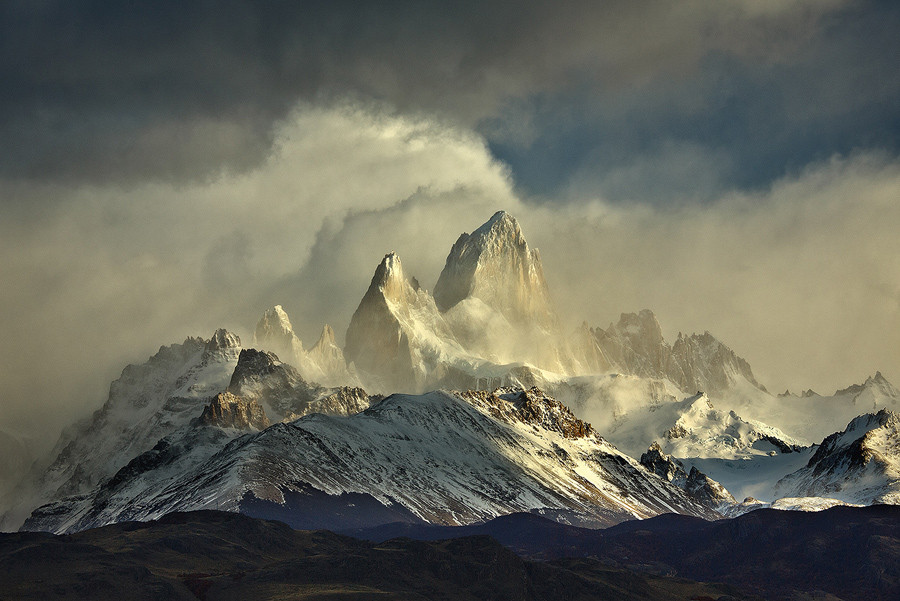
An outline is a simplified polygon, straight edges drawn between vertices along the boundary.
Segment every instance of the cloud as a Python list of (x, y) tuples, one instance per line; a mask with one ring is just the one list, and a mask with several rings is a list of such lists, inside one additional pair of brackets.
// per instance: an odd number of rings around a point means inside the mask
[[(353, 224), (353, 216), (400, 205), (411, 207), (394, 225), (385, 221), (364, 238), (383, 242), (357, 252), (370, 258), (362, 274), (356, 274), (344, 260), (328, 269), (363, 288), (397, 228), (404, 225), (412, 237), (417, 221), (428, 222), (428, 214), (414, 211), (412, 197), (432, 195), (447, 199), (456, 194), (456, 208), (463, 211), (470, 191), (485, 200), (511, 196), (507, 171), (492, 159), (480, 137), (424, 117), (398, 116), (373, 105), (342, 103), (326, 107), (303, 104), (294, 109), (274, 134), (277, 151), (252, 172), (221, 175), (212, 181), (176, 184), (156, 182), (139, 185), (94, 184), (77, 186), (0, 180), (0, 274), (1, 328), (7, 342), (0, 351), (3, 366), (0, 423), (24, 423), (45, 433), (100, 405), (110, 382), (128, 362), (142, 362), (161, 345), (180, 341), (189, 335), (209, 336), (218, 326), (235, 330), (249, 343), (253, 326), (265, 308), (280, 302), (290, 307), (319, 293), (309, 289), (295, 300), (276, 293), (277, 283), (298, 272), (327, 237), (328, 223)], [(295, 315), (311, 332), (322, 326), (322, 314)], [(342, 308), (357, 290), (337, 288)]]
[(392, 249), (401, 255), (406, 270), (432, 289), (451, 245), (462, 231), (471, 231), (502, 207), (517, 216), (531, 244), (541, 249), (547, 276), (565, 323), (571, 327), (583, 320), (603, 327), (624, 311), (653, 308), (668, 333), (710, 330), (751, 362), (763, 382), (774, 387), (833, 389), (860, 380), (877, 369), (899, 382), (897, 342), (886, 334), (900, 328), (900, 248), (894, 225), (899, 222), (900, 163), (889, 154), (861, 153), (818, 163), (759, 192), (729, 192), (702, 203), (687, 201), (672, 209), (645, 203), (622, 205), (599, 198), (582, 198), (555, 205), (525, 202), (515, 194), (508, 170), (493, 158), (484, 140), (472, 132), (431, 118), (399, 115), (380, 105), (347, 103), (336, 105), (300, 104), (273, 133), (277, 151), (256, 169), (199, 183), (65, 186), (55, 183), (1, 182), (0, 261), (0, 327), (5, 335), (0, 423), (15, 423), (23, 430), (48, 432), (101, 405), (109, 383), (127, 362), (142, 362), (160, 346), (194, 335), (209, 336), (217, 326), (235, 330), (247, 340), (262, 310), (277, 303), (285, 305), (308, 345), (326, 320), (342, 334), (381, 257)]
[[(895, 201), (900, 190), (900, 162), (883, 155), (862, 153), (817, 164), (758, 193), (729, 193), (708, 204), (691, 203), (674, 209), (611, 205), (602, 201), (570, 207), (561, 214), (540, 207), (533, 219), (546, 226), (528, 232), (530, 241), (542, 247), (546, 272), (555, 290), (565, 290), (556, 296), (565, 316), (583, 316), (591, 323), (605, 326), (622, 311), (655, 310), (669, 338), (679, 330), (687, 332), (709, 330), (750, 361), (762, 382), (774, 388), (813, 388), (827, 393), (882, 369), (889, 378), (900, 379), (896, 368), (900, 355), (889, 333), (900, 328), (900, 241), (891, 233), (900, 221), (900, 209)], [(572, 260), (573, 249), (584, 259)]]
[(505, 208), (517, 216), (531, 245), (540, 248), (547, 278), (564, 323), (573, 329), (583, 320), (601, 328), (618, 319), (618, 313), (650, 308), (658, 315), (667, 336), (709, 330), (751, 362), (760, 380), (774, 390), (815, 388), (824, 394), (862, 380), (879, 369), (898, 382), (900, 354), (892, 337), (885, 334), (900, 329), (900, 242), (893, 231), (900, 220), (900, 162), (881, 153), (861, 153), (816, 164), (757, 193), (731, 192), (702, 202), (687, 200), (676, 207), (660, 208), (650, 203), (623, 205), (596, 198), (559, 205), (524, 204), (513, 195), (491, 196), (467, 188), (436, 194), (422, 191), (396, 205), (349, 214), (322, 232), (303, 270), (282, 289), (307, 318), (321, 314), (342, 333), (383, 253), (396, 249), (407, 268), (427, 287), (432, 287), (459, 232), (475, 229), (497, 209)]
[[(224, 0), (208, 11), (205, 3), (163, 2), (114, 5), (94, 0), (4, 3), (0, 11), (0, 176), (41, 181), (84, 182), (205, 181), (224, 172), (249, 172), (266, 162), (280, 125), (298, 101), (314, 102), (350, 96), (386, 102), (404, 113), (429, 112), (504, 140), (523, 140), (521, 108), (548, 102), (547, 111), (563, 112), (572, 93), (586, 93), (603, 107), (620, 92), (692, 77), (709, 53), (726, 53), (744, 64), (791, 63), (809, 39), (816, 39), (831, 15), (843, 13), (848, 2), (809, 0), (774, 2), (694, 0), (687, 2), (571, 1), (555, 3), (404, 2), (364, 5), (350, 1), (250, 3)], [(836, 71), (847, 73), (847, 62), (833, 61)], [(891, 37), (884, 35), (880, 48), (891, 45)], [(856, 87), (856, 96), (866, 98), (865, 88)]]

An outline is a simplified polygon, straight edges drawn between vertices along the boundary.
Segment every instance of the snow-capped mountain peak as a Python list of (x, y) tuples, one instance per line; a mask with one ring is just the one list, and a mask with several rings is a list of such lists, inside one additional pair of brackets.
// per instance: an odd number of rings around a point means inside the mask
[(356, 368), (368, 375), (370, 381), (383, 390), (420, 390), (434, 367), (441, 362), (450, 362), (466, 355), (438, 310), (431, 295), (405, 276), (399, 257), (394, 253), (388, 253), (377, 267), (369, 287), (352, 317), (347, 331), (344, 355)]
[(257, 336), (264, 337), (271, 333), (280, 334), (293, 333), (293, 328), (289, 318), (283, 307), (279, 304), (265, 311), (263, 316), (258, 323), (256, 328)]
[(673, 425), (666, 433), (666, 444), (677, 457), (688, 457), (703, 458), (712, 457), (733, 459), (739, 457), (747, 457), (755, 454), (788, 453), (799, 451), (804, 445), (776, 428), (751, 419), (744, 419), (731, 410), (727, 412), (716, 409), (706, 394), (700, 394), (682, 401), (686, 407)]
[(884, 398), (890, 398), (895, 399), (900, 398), (900, 391), (895, 387), (882, 375), (880, 371), (876, 371), (875, 376), (870, 376), (861, 384), (855, 384), (835, 392), (834, 396), (847, 396), (852, 397), (853, 401), (859, 403), (863, 403), (871, 400), (874, 402)]
[(862, 415), (850, 421), (845, 430), (832, 434), (824, 439), (806, 466), (783, 478), (776, 484), (775, 491), (779, 496), (798, 497), (814, 496), (829, 497), (852, 503), (900, 503), (900, 414), (882, 408), (877, 413)]
[(151, 449), (159, 440), (197, 418), (209, 399), (226, 388), (241, 352), (239, 337), (221, 328), (210, 339), (188, 338), (182, 343), (162, 347), (143, 364), (125, 366), (119, 378), (111, 383), (108, 399), (93, 415), (65, 430), (53, 450), (44, 471), (28, 475), (28, 489), (21, 494), (20, 505), (13, 506), (4, 518), (4, 525), (21, 521), (35, 505), (75, 494), (85, 494), (119, 470), (132, 458)]
[(331, 325), (325, 324), (318, 340), (313, 348), (321, 348), (323, 349), (329, 347), (336, 346), (335, 337), (335, 333)]
[(393, 302), (404, 302), (408, 301), (410, 294), (416, 292), (411, 282), (405, 276), (400, 257), (392, 251), (385, 256), (377, 268), (370, 285), (370, 290), (376, 289), (386, 299)]
[(256, 326), (254, 337), (254, 347), (271, 351), (298, 367), (305, 362), (305, 354), (301, 341), (294, 332), (290, 319), (281, 305), (277, 305), (265, 311)]
[(517, 221), (505, 211), (499, 211), (487, 222), (470, 234), (463, 233), (452, 247), (434, 290), (435, 303), (444, 312), (468, 298), (478, 299), (501, 314), (512, 323), (534, 324), (549, 329), (554, 328), (558, 320), (551, 306), (549, 290), (545, 281), (539, 252), (529, 247)]
[(207, 353), (215, 353), (217, 352), (233, 354), (236, 356), (241, 347), (241, 342), (239, 337), (235, 334), (221, 328), (217, 330), (206, 344), (205, 348)]

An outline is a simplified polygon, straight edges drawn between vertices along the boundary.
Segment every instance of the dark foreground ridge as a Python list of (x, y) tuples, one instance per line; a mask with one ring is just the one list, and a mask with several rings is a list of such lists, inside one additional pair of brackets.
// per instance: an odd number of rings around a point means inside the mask
[(758, 510), (736, 518), (711, 522), (689, 516), (666, 514), (649, 519), (625, 522), (602, 531), (559, 524), (532, 514), (511, 514), (474, 526), (454, 527), (408, 524), (393, 524), (365, 530), (343, 531), (353, 536), (377, 542), (399, 536), (425, 540), (437, 540), (460, 536), (488, 535), (525, 558), (551, 560), (564, 557), (596, 558), (606, 565), (648, 573), (681, 577), (704, 582), (722, 582), (771, 600), (789, 599), (900, 600), (900, 506), (877, 505), (866, 507), (837, 507), (821, 512)]
[(607, 565), (592, 559), (571, 559), (543, 562), (523, 559), (488, 536), (472, 536), (428, 543), (405, 538), (373, 543), (323, 531), (294, 531), (284, 524), (230, 513), (207, 511), (171, 514), (153, 523), (126, 522), (62, 536), (29, 532), (0, 534), (0, 599), (34, 600), (71, 599), (163, 599), (167, 600), (270, 599), (329, 599), (558, 600), (620, 599), (625, 600), (753, 599), (730, 587), (642, 573)]

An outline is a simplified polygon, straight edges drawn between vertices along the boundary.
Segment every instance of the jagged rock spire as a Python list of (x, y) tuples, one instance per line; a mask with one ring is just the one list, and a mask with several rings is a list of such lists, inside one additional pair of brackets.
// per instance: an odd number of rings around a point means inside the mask
[(441, 316), (430, 294), (413, 283), (404, 273), (400, 259), (394, 252), (386, 254), (376, 270), (369, 287), (351, 319), (347, 332), (344, 353), (346, 360), (365, 372), (380, 379), (383, 386), (397, 390), (417, 390), (421, 388), (428, 369), (423, 362), (423, 355), (435, 355), (434, 351), (424, 351), (421, 347), (424, 338), (460, 350), (451, 331)]
[(206, 352), (225, 351), (229, 349), (240, 349), (241, 345), (240, 338), (235, 334), (220, 328), (213, 335), (206, 345)]
[(549, 291), (545, 281), (539, 251), (529, 248), (517, 220), (504, 211), (499, 211), (471, 234), (463, 233), (452, 247), (434, 290), (435, 301), (440, 311), (447, 311), (461, 301), (468, 298), (476, 298), (503, 314), (509, 322), (535, 324), (548, 328), (552, 327), (558, 322), (551, 306)]

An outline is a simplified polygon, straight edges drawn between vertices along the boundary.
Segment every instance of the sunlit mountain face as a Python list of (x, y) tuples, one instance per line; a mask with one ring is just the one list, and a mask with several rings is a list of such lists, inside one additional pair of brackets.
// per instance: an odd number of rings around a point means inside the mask
[(67, 428), (51, 455), (20, 482), (4, 518), (6, 526), (65, 533), (122, 521), (154, 519), (174, 511), (222, 509), (284, 520), (308, 528), (372, 527), (396, 521), (462, 526), (514, 512), (535, 512), (566, 523), (597, 527), (672, 511), (711, 519), (738, 515), (764, 507), (810, 510), (893, 501), (898, 486), (895, 415), (900, 393), (881, 373), (826, 398), (814, 393), (772, 395), (755, 377), (749, 363), (709, 333), (678, 336), (670, 345), (652, 311), (624, 314), (606, 329), (585, 325), (567, 332), (557, 314), (538, 250), (531, 248), (515, 216), (499, 210), (471, 234), (463, 233), (449, 251), (434, 294), (405, 272), (398, 253), (384, 255), (350, 320), (343, 350), (327, 324), (316, 344), (305, 348), (281, 304), (265, 310), (256, 325), (252, 349), (227, 329), (162, 348), (144, 364), (128, 366), (111, 386), (109, 399), (92, 417)]

